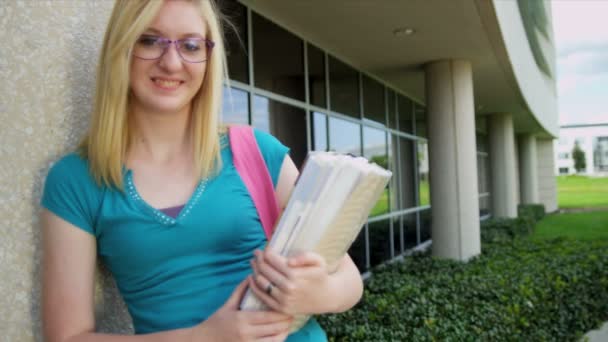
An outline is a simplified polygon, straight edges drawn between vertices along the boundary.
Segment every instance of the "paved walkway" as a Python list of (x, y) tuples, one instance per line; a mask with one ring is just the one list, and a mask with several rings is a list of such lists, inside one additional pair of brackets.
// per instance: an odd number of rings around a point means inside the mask
[(583, 337), (582, 341), (595, 342), (604, 342), (608, 341), (608, 322), (605, 322), (600, 328), (599, 330), (594, 330), (589, 332)]

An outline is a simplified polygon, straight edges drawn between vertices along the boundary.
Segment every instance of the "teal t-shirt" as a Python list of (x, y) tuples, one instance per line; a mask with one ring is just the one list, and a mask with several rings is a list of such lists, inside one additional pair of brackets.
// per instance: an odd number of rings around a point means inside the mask
[[(89, 172), (87, 161), (76, 154), (69, 154), (53, 165), (47, 177), (41, 202), (44, 207), (73, 225), (95, 236), (98, 255), (111, 271), (132, 317), (136, 333), (147, 333), (193, 326), (208, 318), (224, 303), (238, 284), (252, 272), (249, 262), (255, 249), (263, 249), (267, 241), (254, 204), (243, 182), (235, 169), (227, 136), (223, 136), (221, 153), (223, 166), (219, 174), (201, 182), (177, 217), (173, 218), (147, 204), (139, 195), (132, 181), (131, 170), (126, 170), (124, 174), (125, 192), (97, 185)], [(271, 135), (255, 130), (255, 136), (275, 186), (288, 149)], [(315, 320), (311, 319), (303, 328), (288, 337), (288, 341), (326, 341), (325, 333)]]

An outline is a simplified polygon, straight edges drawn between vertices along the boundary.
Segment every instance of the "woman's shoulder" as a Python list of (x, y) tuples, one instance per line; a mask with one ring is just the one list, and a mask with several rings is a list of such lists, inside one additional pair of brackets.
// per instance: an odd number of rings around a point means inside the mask
[(58, 160), (53, 163), (50, 169), (49, 174), (53, 173), (53, 174), (57, 173), (64, 174), (62, 173), (73, 174), (88, 173), (89, 168), (87, 159), (80, 154), (76, 152), (72, 152), (62, 156)]
[(48, 173), (46, 182), (70, 183), (81, 187), (94, 188), (98, 188), (94, 179), (90, 172), (88, 160), (78, 152), (72, 152), (62, 156), (55, 162), (51, 166)]

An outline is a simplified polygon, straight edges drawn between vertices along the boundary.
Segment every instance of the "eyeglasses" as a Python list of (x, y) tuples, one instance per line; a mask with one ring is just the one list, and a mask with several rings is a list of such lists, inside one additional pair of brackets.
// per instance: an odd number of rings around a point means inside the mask
[(167, 50), (170, 45), (174, 43), (179, 56), (185, 61), (191, 63), (201, 63), (207, 60), (211, 51), (215, 44), (213, 41), (202, 38), (188, 38), (176, 40), (171, 40), (166, 38), (150, 35), (142, 35), (136, 42), (133, 49), (133, 55), (138, 58), (146, 60), (155, 60), (161, 58)]

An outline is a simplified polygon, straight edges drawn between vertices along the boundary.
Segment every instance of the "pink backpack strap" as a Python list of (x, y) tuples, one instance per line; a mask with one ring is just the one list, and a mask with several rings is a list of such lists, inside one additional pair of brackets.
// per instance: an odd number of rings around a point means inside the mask
[(253, 127), (234, 125), (229, 127), (229, 136), (234, 165), (238, 173), (242, 179), (252, 198), (259, 215), (266, 237), (270, 241), (275, 223), (279, 215), (278, 203), (275, 196), (274, 188), (271, 177), (254, 135)]

